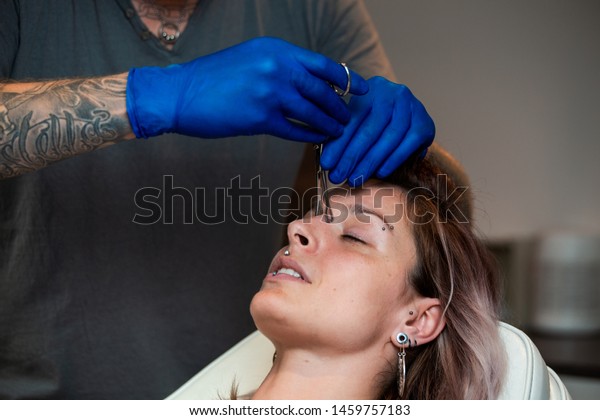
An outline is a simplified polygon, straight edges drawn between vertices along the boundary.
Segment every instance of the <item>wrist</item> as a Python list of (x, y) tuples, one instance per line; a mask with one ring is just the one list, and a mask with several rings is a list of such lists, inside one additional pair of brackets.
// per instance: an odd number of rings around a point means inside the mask
[(148, 138), (142, 133), (142, 129), (139, 124), (139, 120), (137, 116), (136, 99), (133, 87), (134, 83), (132, 80), (134, 78), (135, 68), (132, 68), (129, 73), (127, 78), (126, 91), (126, 108), (132, 130), (136, 138), (142, 138), (140, 137)]
[(133, 132), (137, 138), (146, 138), (157, 136), (166, 132), (173, 131), (173, 109), (172, 98), (175, 93), (170, 90), (169, 68), (153, 67), (131, 68), (128, 76), (126, 90), (126, 106), (127, 112)]

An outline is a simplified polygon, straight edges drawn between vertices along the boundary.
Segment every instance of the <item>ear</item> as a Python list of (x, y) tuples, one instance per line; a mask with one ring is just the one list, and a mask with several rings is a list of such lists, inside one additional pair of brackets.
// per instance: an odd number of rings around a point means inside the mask
[(443, 315), (443, 309), (438, 298), (416, 298), (407, 307), (415, 309), (404, 309), (405, 313), (402, 314), (401, 320), (396, 331), (391, 335), (391, 340), (394, 345), (399, 348), (403, 347), (398, 342), (396, 338), (398, 333), (402, 332), (406, 334), (411, 341), (412, 346), (425, 344), (437, 338), (445, 326), (445, 319)]

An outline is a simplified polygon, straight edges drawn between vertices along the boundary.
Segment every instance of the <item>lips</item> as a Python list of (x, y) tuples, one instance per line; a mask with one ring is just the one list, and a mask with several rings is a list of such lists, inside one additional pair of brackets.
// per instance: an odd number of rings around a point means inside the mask
[(280, 256), (274, 260), (269, 270), (271, 276), (277, 277), (280, 276), (284, 276), (289, 277), (295, 280), (303, 281), (310, 284), (312, 283), (300, 265), (295, 261), (288, 257)]

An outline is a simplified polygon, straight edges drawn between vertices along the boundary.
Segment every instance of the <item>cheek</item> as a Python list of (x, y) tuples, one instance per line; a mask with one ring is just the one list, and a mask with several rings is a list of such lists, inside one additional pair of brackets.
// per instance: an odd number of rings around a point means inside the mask
[(346, 351), (361, 350), (387, 341), (395, 320), (393, 308), (397, 306), (397, 299), (387, 290), (369, 284), (369, 282), (376, 282), (376, 279), (364, 279), (365, 285), (343, 288), (331, 288), (327, 290), (327, 301), (313, 302), (314, 306), (311, 312), (319, 322), (314, 326), (313, 333), (317, 333), (324, 342), (328, 342), (331, 347)]
[(389, 317), (391, 313), (396, 313), (399, 307), (404, 304), (407, 293), (407, 276), (404, 269), (398, 269), (398, 264), (382, 264), (369, 286), (369, 290), (365, 291), (365, 305), (370, 305), (372, 315), (382, 318)]
[(351, 318), (366, 320), (379, 323), (394, 309), (400, 304), (405, 282), (405, 276), (392, 270), (385, 264), (372, 265), (366, 264), (359, 265), (355, 264), (351, 267), (341, 267), (336, 271), (339, 281), (325, 285), (330, 307), (329, 312), (344, 319)]

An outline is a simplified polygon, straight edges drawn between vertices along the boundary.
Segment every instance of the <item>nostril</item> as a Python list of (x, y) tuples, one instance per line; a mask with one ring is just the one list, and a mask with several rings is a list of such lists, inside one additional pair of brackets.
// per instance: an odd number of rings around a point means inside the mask
[(298, 237), (301, 244), (301, 245), (305, 246), (308, 245), (309, 241), (306, 237), (300, 234), (297, 234)]

